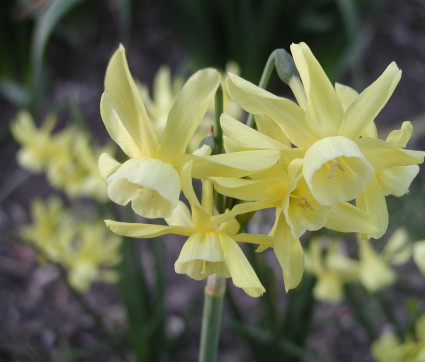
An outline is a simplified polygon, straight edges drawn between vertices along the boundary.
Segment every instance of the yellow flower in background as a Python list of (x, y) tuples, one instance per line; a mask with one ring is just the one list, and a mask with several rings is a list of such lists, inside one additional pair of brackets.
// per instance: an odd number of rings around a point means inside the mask
[(257, 297), (264, 293), (264, 288), (239, 246), (236, 242), (247, 242), (266, 246), (272, 246), (272, 239), (263, 235), (238, 233), (240, 225), (230, 213), (213, 216), (208, 205), (212, 205), (212, 187), (204, 186), (203, 204), (201, 205), (194, 192), (192, 184), (191, 163), (187, 163), (182, 170), (182, 185), (183, 191), (191, 206), (191, 214), (186, 206), (180, 202), (168, 220), (169, 226), (134, 223), (128, 223), (106, 220), (106, 224), (114, 233), (131, 237), (150, 238), (166, 234), (174, 234), (188, 237), (175, 264), (176, 273), (186, 274), (192, 278), (198, 280), (202, 279), (214, 273), (223, 277), (231, 277), (235, 286), (242, 288), (249, 296)]
[(99, 222), (97, 223), (81, 223), (76, 225), (76, 235), (73, 242), (62, 256), (62, 263), (68, 271), (68, 279), (70, 284), (77, 290), (84, 291), (88, 289), (92, 283), (98, 281), (110, 283), (114, 283), (118, 281), (119, 275), (117, 271), (110, 269), (118, 264), (121, 260), (120, 249), (122, 238), (112, 234), (105, 234), (105, 229), (103, 224)]
[(22, 146), (17, 154), (17, 159), (20, 166), (33, 172), (40, 172), (46, 167), (55, 151), (54, 146), (51, 141), (51, 133), (56, 123), (56, 119), (53, 115), (49, 115), (45, 120), (42, 126), (38, 129), (34, 123), (34, 121), (30, 113), (26, 111), (20, 111), (16, 116), (10, 127), (13, 136)]
[[(355, 281), (359, 279), (359, 265), (358, 261), (351, 259), (347, 256), (342, 243), (338, 240), (332, 240), (325, 238), (314, 238), (309, 241), (309, 246), (305, 254), (305, 259), (306, 271), (316, 276), (317, 282), (314, 288), (313, 293), (314, 297), (318, 300), (331, 303), (339, 303), (344, 298), (344, 291), (343, 286), (347, 283)], [(322, 255), (322, 249), (327, 246), (325, 256)]]
[(415, 336), (408, 335), (402, 343), (391, 331), (384, 331), (381, 335), (379, 339), (374, 342), (371, 347), (373, 357), (375, 358), (377, 362), (420, 362), (425, 361), (425, 314), (422, 314), (417, 321), (415, 325)]
[[(372, 181), (376, 171), (386, 167), (390, 158), (392, 166), (398, 159), (398, 165), (406, 166), (423, 162), (423, 154), (399, 149), (383, 141), (360, 137), (374, 127), (374, 119), (386, 103), (393, 92), (401, 76), (401, 72), (394, 63), (391, 63), (381, 76), (370, 86), (357, 96), (347, 87), (338, 85), (334, 88), (314, 56), (306, 44), (292, 44), (291, 49), (302, 83), (300, 87), (293, 87), (298, 104), (287, 99), (278, 97), (230, 73), (227, 82), (228, 90), (233, 100), (254, 115), (271, 119), (279, 125), (291, 143), (305, 152), (303, 160), (303, 176), (315, 199), (321, 204), (331, 206), (343, 201), (349, 201), (359, 196), (367, 184)], [(373, 166), (369, 159), (376, 161)]]
[(185, 155), (189, 141), (202, 119), (213, 98), (220, 81), (220, 75), (213, 69), (202, 70), (194, 74), (186, 83), (178, 95), (168, 115), (166, 124), (162, 134), (158, 135), (144, 105), (139, 91), (129, 71), (124, 49), (121, 45), (110, 60), (105, 77), (105, 88), (101, 102), (101, 115), (107, 130), (112, 138), (130, 159), (122, 164), (107, 154), (102, 154), (99, 160), (99, 168), (108, 185), (108, 195), (111, 200), (121, 205), (125, 205), (130, 202), (134, 211), (142, 216), (151, 218), (168, 217), (176, 206), (179, 199), (181, 189), (178, 170)]
[(116, 271), (109, 269), (120, 262), (120, 255), (119, 248), (121, 244), (121, 238), (106, 233), (103, 224), (96, 220), (84, 221), (75, 218), (70, 210), (65, 208), (61, 200), (56, 197), (51, 197), (47, 202), (37, 199), (32, 202), (31, 209), (32, 223), (24, 227), (21, 233), (22, 237), (36, 248), (47, 261), (63, 265), (67, 271), (68, 280), (71, 286), (82, 291), (87, 290), (93, 282), (99, 281), (111, 283), (117, 281), (118, 275)]
[(168, 115), (178, 94), (183, 87), (184, 83), (183, 77), (177, 76), (172, 79), (170, 68), (166, 66), (161, 66), (156, 73), (153, 79), (152, 90), (152, 97), (149, 91), (149, 87), (145, 84), (140, 84), (139, 87), (143, 101), (150, 119), (152, 120), (153, 126), (157, 135), (161, 135), (165, 128), (167, 121)]
[(407, 231), (403, 228), (398, 228), (392, 235), (379, 255), (372, 247), (369, 240), (365, 237), (360, 235), (358, 239), (359, 247), (360, 269), (359, 273), (360, 281), (368, 291), (372, 293), (385, 288), (394, 283), (396, 279), (396, 273), (391, 269), (391, 265), (400, 265), (406, 263), (412, 254), (412, 246), (409, 242)]
[(107, 147), (99, 149), (93, 146), (87, 133), (82, 132), (75, 127), (69, 126), (59, 132), (51, 134), (57, 119), (52, 115), (48, 116), (40, 128), (36, 127), (30, 114), (25, 111), (20, 111), (11, 125), (12, 134), (21, 145), (17, 155), (18, 163), (24, 168), (35, 173), (46, 172), (48, 180), (53, 186), (66, 192), (69, 197), (90, 197), (103, 202), (107, 199), (106, 188), (104, 181), (101, 177), (97, 165), (97, 160), (101, 152), (111, 148)]
[(69, 245), (72, 241), (73, 232), (73, 220), (71, 216), (64, 207), (62, 201), (57, 197), (52, 197), (45, 202), (40, 199), (33, 199), (31, 206), (31, 216), (33, 220), (31, 224), (25, 226), (21, 233), (24, 239), (35, 246), (39, 250), (51, 261), (56, 262), (60, 262)]

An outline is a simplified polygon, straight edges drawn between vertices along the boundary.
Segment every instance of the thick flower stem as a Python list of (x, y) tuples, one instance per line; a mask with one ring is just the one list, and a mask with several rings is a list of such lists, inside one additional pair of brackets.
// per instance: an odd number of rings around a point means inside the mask
[(205, 288), (205, 296), (203, 312), (201, 338), (199, 356), (199, 362), (215, 362), (217, 357), (218, 343), (220, 333), (220, 329), (223, 297), (225, 293), (226, 283), (225, 279), (214, 274), (209, 276)]

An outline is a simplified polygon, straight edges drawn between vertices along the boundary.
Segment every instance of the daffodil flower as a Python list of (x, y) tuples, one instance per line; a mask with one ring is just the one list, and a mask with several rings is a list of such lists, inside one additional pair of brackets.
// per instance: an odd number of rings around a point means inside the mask
[[(316, 276), (317, 282), (313, 290), (313, 294), (317, 300), (333, 303), (338, 303), (343, 299), (344, 293), (343, 286), (347, 283), (357, 280), (359, 276), (359, 263), (347, 257), (341, 249), (343, 245), (337, 240), (330, 240), (319, 238), (314, 238), (309, 242), (309, 246), (305, 255), (306, 270)], [(322, 248), (327, 243), (326, 255), (322, 258)]]
[[(265, 291), (254, 271), (237, 243), (242, 241), (267, 246), (272, 246), (272, 239), (264, 235), (238, 233), (239, 225), (235, 219), (230, 213), (212, 216), (211, 208), (205, 204), (201, 204), (194, 193), (191, 173), (192, 161), (183, 166), (182, 175), (182, 189), (190, 204), (192, 213), (181, 202), (168, 219), (170, 226), (135, 223), (126, 223), (109, 220), (105, 221), (107, 226), (115, 233), (131, 237), (150, 238), (166, 234), (174, 234), (188, 237), (175, 264), (176, 273), (186, 274), (192, 278), (198, 280), (202, 279), (214, 273), (223, 277), (231, 277), (234, 284), (243, 289), (249, 296), (258, 297)], [(208, 199), (212, 200), (212, 187), (203, 200)]]
[(227, 177), (211, 177), (217, 191), (225, 195), (250, 202), (238, 204), (229, 212), (234, 214), (253, 211), (268, 208), (276, 208), (276, 214), (275, 223), (270, 234), (274, 241), (273, 247), (276, 256), (279, 261), (283, 271), (285, 287), (288, 290), (297, 286), (301, 279), (303, 272), (303, 252), (299, 238), (306, 230), (314, 231), (326, 226), (342, 232), (354, 231), (358, 229), (374, 231), (376, 226), (371, 222), (365, 212), (348, 203), (342, 203), (335, 205), (328, 223), (328, 215), (332, 207), (323, 205), (316, 201), (302, 176), (302, 159), (294, 159), (289, 164), (286, 170), (279, 164), (274, 166), (267, 170), (251, 175), (249, 179), (238, 179)]
[(103, 121), (111, 137), (131, 159), (121, 164), (105, 153), (99, 158), (99, 166), (102, 176), (108, 180), (108, 195), (112, 201), (124, 205), (131, 201), (133, 210), (142, 216), (153, 218), (169, 216), (177, 204), (181, 189), (178, 168), (190, 139), (200, 122), (213, 98), (220, 81), (219, 73), (212, 69), (205, 69), (194, 74), (186, 83), (178, 95), (168, 115), (167, 121), (161, 137), (156, 132), (144, 105), (139, 91), (129, 71), (124, 49), (121, 45), (110, 60), (105, 77), (105, 90), (102, 96), (100, 109)]
[[(189, 142), (211, 103), (220, 81), (220, 74), (215, 69), (205, 69), (197, 72), (187, 81), (178, 95), (169, 113), (165, 127), (161, 134), (157, 134), (147, 112), (138, 89), (130, 73), (125, 55), (124, 47), (120, 46), (110, 60), (105, 77), (105, 89), (101, 102), (101, 115), (107, 130), (112, 138), (130, 159), (121, 164), (106, 153), (102, 154), (99, 160), (99, 167), (102, 177), (107, 180), (109, 198), (122, 206), (130, 202), (134, 211), (142, 216), (150, 218), (164, 218), (170, 216), (178, 202), (181, 189), (179, 173), (184, 164), (197, 156), (185, 154)], [(278, 158), (277, 152), (265, 150), (254, 155), (250, 153), (242, 153), (231, 155), (217, 155), (201, 159), (200, 163), (194, 166), (194, 177), (205, 178), (215, 170), (243, 176), (271, 166)]]
[(339, 93), (332, 85), (318, 62), (305, 43), (291, 45), (294, 61), (301, 78), (303, 87), (299, 87), (296, 95), (299, 105), (287, 99), (278, 97), (230, 73), (227, 82), (229, 92), (232, 98), (247, 111), (255, 115), (265, 116), (277, 122), (293, 145), (304, 150), (303, 176), (315, 199), (322, 204), (330, 206), (343, 201), (349, 201), (358, 196), (374, 175), (374, 169), (363, 153), (357, 142), (361, 134), (370, 128), (371, 123), (390, 97), (401, 76), (401, 72), (393, 62), (372, 85), (366, 88), (347, 108), (339, 97)]

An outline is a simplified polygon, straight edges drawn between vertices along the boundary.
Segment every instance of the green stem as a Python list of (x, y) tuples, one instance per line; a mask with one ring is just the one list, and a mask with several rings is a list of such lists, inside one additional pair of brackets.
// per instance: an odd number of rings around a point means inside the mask
[(220, 85), (217, 90), (215, 96), (215, 126), (214, 135), (216, 146), (216, 153), (219, 154), (223, 153), (223, 134), (222, 129), (220, 123), (220, 117), (223, 112), (223, 91), (221, 85)]
[(384, 294), (380, 291), (379, 291), (374, 294), (374, 295), (378, 302), (381, 308), (381, 309), (387, 318), (394, 328), (398, 338), (401, 340), (404, 340), (404, 334), (402, 329), (399, 323), (398, 322), (391, 304)]
[(199, 356), (199, 362), (215, 362), (217, 357), (218, 343), (220, 333), (220, 329), (223, 297), (225, 293), (226, 284), (225, 283), (225, 279), (214, 274), (209, 276), (205, 288), (205, 295), (202, 323), (201, 338)]
[[(267, 61), (262, 74), (260, 81), (258, 85), (259, 87), (264, 89), (267, 87), (270, 77), (275, 66), (275, 57), (277, 50), (274, 50), (270, 55)], [(246, 124), (250, 127), (254, 128), (254, 116), (253, 114), (249, 114)]]

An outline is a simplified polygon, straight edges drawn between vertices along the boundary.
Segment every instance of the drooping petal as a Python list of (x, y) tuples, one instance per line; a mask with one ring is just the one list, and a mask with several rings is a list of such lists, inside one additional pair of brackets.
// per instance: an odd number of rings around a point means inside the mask
[(299, 71), (304, 87), (307, 98), (307, 111), (306, 118), (312, 130), (317, 136), (324, 137), (335, 135), (342, 120), (343, 116), (343, 112), (341, 104), (336, 94), (335, 90), (318, 61), (314, 56), (308, 46), (304, 43), (291, 45), (291, 51), (298, 71)]
[(378, 114), (385, 105), (391, 96), (401, 77), (401, 71), (393, 61), (387, 68), (379, 78), (362, 92), (346, 111), (345, 115), (338, 134), (355, 140), (363, 131), (366, 126), (375, 119)]
[(409, 166), (405, 166), (395, 167), (380, 171), (376, 172), (376, 176), (380, 185), (385, 196), (390, 195), (390, 194), (395, 196), (400, 197), (407, 193), (412, 182), (419, 172), (419, 165), (411, 165)]
[(281, 126), (289, 140), (295, 145), (299, 147), (307, 146), (312, 143), (317, 139), (311, 131), (306, 123), (303, 110), (293, 102), (287, 99), (278, 97), (267, 91), (233, 74), (229, 74), (227, 81), (228, 92), (234, 101), (247, 111), (255, 115), (259, 114), (268, 116), (275, 121)]
[(105, 78), (105, 90), (102, 96), (101, 103), (101, 115), (106, 128), (111, 137), (129, 157), (135, 158), (143, 156), (154, 156), (158, 143), (157, 137), (147, 113), (139, 91), (130, 73), (126, 59), (124, 47), (121, 45), (112, 57), (108, 65)]
[(234, 285), (243, 289), (246, 293), (252, 297), (260, 297), (265, 291), (265, 290), (252, 267), (241, 249), (233, 239), (229, 235), (219, 232), (219, 236), (225, 262), (228, 269)]
[(365, 211), (371, 218), (378, 228), (376, 232), (368, 235), (374, 238), (379, 238), (386, 232), (388, 225), (388, 213), (387, 206), (384, 194), (380, 186), (376, 177), (374, 177), (366, 186), (363, 191), (356, 199), (356, 206), (361, 209)]
[(220, 75), (215, 69), (204, 69), (191, 76), (180, 92), (169, 114), (161, 143), (159, 152), (163, 160), (172, 160), (185, 153), (190, 140), (206, 112), (214, 97), (217, 88), (220, 83)]
[(411, 165), (414, 164), (420, 164), (424, 162), (425, 151), (419, 151), (402, 149), (380, 139), (366, 138), (361, 138), (356, 141), (357, 145), (376, 171), (378, 171), (394, 167)]
[(351, 140), (347, 138), (338, 136), (321, 139), (308, 149), (305, 155), (303, 167), (303, 171), (304, 177), (315, 199), (320, 203), (324, 205), (333, 205), (343, 201), (348, 201), (358, 196), (363, 189), (365, 185), (374, 176), (374, 171), (372, 167), (363, 155), (357, 145)]
[(186, 236), (190, 236), (194, 232), (193, 228), (186, 227), (180, 226), (172, 226), (160, 225), (137, 223), (132, 223), (120, 222), (112, 220), (105, 220), (105, 223), (108, 228), (116, 234), (124, 236), (132, 237), (137, 238), (152, 238), (163, 235), (168, 234), (172, 234)]
[(199, 161), (195, 162), (192, 169), (192, 175), (193, 177), (202, 179), (212, 177), (244, 177), (273, 166), (280, 159), (280, 153), (277, 151), (260, 150), (256, 151), (244, 151), (232, 153), (214, 155), (208, 157), (204, 157)]
[(278, 220), (273, 237), (274, 241), (274, 252), (283, 271), (283, 275), (285, 288), (286, 291), (297, 287), (301, 280), (304, 270), (304, 256), (303, 249), (299, 240), (300, 239), (294, 237), (289, 226), (286, 222), (282, 213)]
[(102, 178), (107, 179), (112, 173), (116, 171), (121, 164), (107, 153), (102, 153), (99, 158), (98, 164), (99, 172)]
[(157, 159), (144, 158), (138, 159), (131, 159), (122, 164), (107, 180), (108, 184), (108, 195), (112, 201), (124, 205), (131, 200), (134, 211), (140, 215), (146, 217), (168, 217), (176, 206), (180, 195), (180, 180), (177, 171), (169, 164)]
[(377, 232), (378, 228), (372, 217), (368, 215), (365, 211), (347, 202), (342, 202), (332, 207), (330, 211), (328, 212), (325, 227), (331, 230), (347, 233), (350, 232), (354, 232), (371, 235)]

